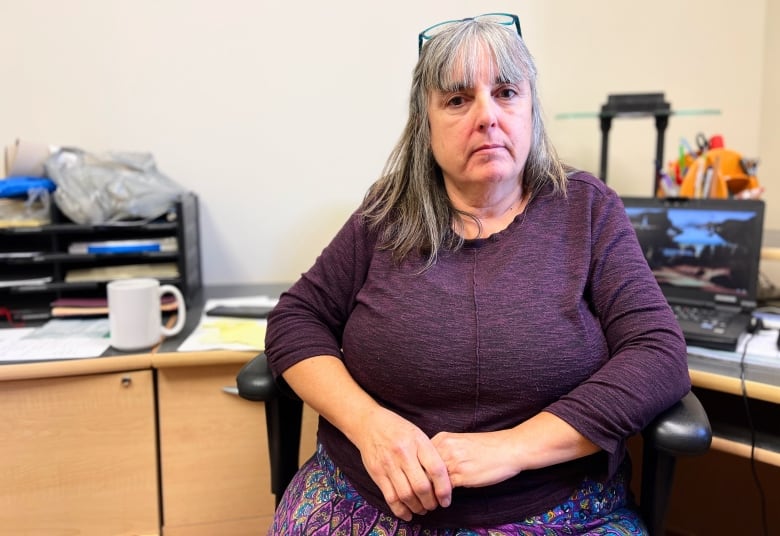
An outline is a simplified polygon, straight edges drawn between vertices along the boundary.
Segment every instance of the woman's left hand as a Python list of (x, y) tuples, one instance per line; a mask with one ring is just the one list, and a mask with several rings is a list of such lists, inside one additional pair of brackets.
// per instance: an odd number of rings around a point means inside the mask
[(509, 430), (478, 433), (458, 433), (440, 432), (433, 437), (432, 441), (448, 470), (452, 486), (475, 487), (488, 486), (505, 480), (519, 473), (521, 469), (518, 453), (511, 448), (513, 442)]
[(548, 412), (543, 411), (513, 428), (490, 432), (460, 433), (441, 432), (432, 437), (432, 442), (447, 468), (452, 486), (477, 487), (492, 485), (512, 477), (525, 470), (537, 469), (572, 460), (598, 452), (600, 448), (563, 420)]

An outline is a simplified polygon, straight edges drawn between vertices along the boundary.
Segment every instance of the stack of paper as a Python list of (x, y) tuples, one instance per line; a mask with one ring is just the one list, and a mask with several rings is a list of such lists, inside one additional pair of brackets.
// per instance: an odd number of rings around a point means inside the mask
[(97, 267), (81, 269), (76, 269), (68, 271), (65, 277), (65, 282), (80, 282), (109, 281), (117, 279), (123, 279), (139, 277), (149, 277), (161, 279), (172, 279), (180, 277), (176, 263), (160, 263), (158, 264), (139, 264), (115, 266)]
[(37, 285), (41, 285), (52, 282), (52, 277), (46, 276), (48, 277), (36, 277), (20, 279), (5, 279), (0, 276), (0, 287), (13, 287), (18, 286)]
[[(264, 319), (246, 318), (214, 317), (203, 314), (197, 327), (183, 343), (178, 348), (179, 352), (214, 350), (221, 349), (225, 350), (260, 351), (264, 350), (264, 344), (267, 321)], [(248, 297), (207, 300), (203, 311), (207, 311), (218, 306), (274, 306), (279, 300), (265, 296)]]
[(97, 357), (103, 354), (109, 347), (109, 332), (108, 319), (87, 320), (62, 319), (50, 321), (39, 328), (0, 329), (0, 362), (16, 362)]
[[(108, 315), (108, 306), (106, 298), (63, 298), (51, 302), (51, 315), (54, 317), (77, 317), (104, 316)], [(161, 298), (161, 311), (166, 312), (177, 311), (177, 302), (175, 296), (166, 295)]]

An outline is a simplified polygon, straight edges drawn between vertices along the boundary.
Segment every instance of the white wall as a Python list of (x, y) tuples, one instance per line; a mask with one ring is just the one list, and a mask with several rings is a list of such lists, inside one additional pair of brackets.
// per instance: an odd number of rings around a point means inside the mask
[[(1, 1), (0, 67), (5, 75), (0, 106), (0, 146), (19, 138), (91, 149), (152, 151), (161, 171), (200, 196), (205, 283), (291, 281), (310, 265), (379, 173), (404, 124), (410, 74), (417, 56), (417, 32), (435, 22), (491, 11), (507, 11), (519, 14), (525, 38), (540, 68), (542, 96), (551, 137), (569, 163), (597, 172), (600, 142), (598, 119), (555, 119), (558, 113), (599, 110), (609, 93), (663, 91), (675, 110), (718, 108), (720, 116), (672, 117), (667, 134), (666, 155), (671, 159), (681, 135), (691, 139), (699, 132), (724, 134), (728, 145), (761, 160), (769, 205), (780, 204), (775, 188), (780, 146), (777, 135), (777, 57), (780, 10), (764, 0), (707, 0), (636, 2), (560, 0), (533, 1), (397, 0), (386, 7), (354, 0), (283, 2), (279, 0), (137, 0)], [(621, 194), (650, 195), (656, 130), (651, 119), (615, 120), (611, 133), (609, 181)]]

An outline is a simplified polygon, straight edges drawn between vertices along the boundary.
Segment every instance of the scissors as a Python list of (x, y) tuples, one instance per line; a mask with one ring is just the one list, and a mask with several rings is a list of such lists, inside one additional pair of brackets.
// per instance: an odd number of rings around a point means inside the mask
[(698, 154), (700, 155), (707, 151), (710, 147), (709, 141), (705, 135), (701, 132), (696, 134), (695, 141), (698, 148)]

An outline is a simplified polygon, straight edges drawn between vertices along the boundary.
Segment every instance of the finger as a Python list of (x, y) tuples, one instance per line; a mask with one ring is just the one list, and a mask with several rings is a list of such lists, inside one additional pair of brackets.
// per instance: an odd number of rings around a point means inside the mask
[(401, 500), (389, 478), (381, 478), (374, 480), (380, 489), (386, 502), (395, 516), (406, 521), (411, 521), (413, 512)]
[(433, 509), (437, 506), (447, 507), (451, 504), (452, 486), (447, 466), (435, 449), (426, 449), (420, 453), (420, 463), (424, 469), (433, 491), (431, 499), (436, 503), (432, 506), (423, 499), (423, 504), (429, 511)]
[(431, 487), (416, 458), (412, 456), (413, 463), (408, 462), (408, 456), (403, 460), (384, 459), (376, 463), (364, 462), (369, 474), (380, 489), (387, 503), (394, 515), (407, 521), (411, 520), (412, 513), (425, 514), (427, 511), (413, 489), (407, 476), (416, 467), (417, 473), (425, 480), (424, 485)]
[(408, 496), (402, 496), (402, 500), (417, 514), (425, 513), (438, 507), (439, 505), (432, 483), (425, 471), (418, 465), (411, 475), (407, 474), (409, 489)]
[(392, 481), (394, 488), (399, 500), (410, 510), (415, 513), (421, 515), (426, 513), (429, 509), (425, 506), (423, 497), (428, 497), (427, 501), (431, 506), (430, 510), (436, 507), (432, 489), (430, 482), (418, 463), (414, 467), (403, 466), (400, 471), (396, 472)]
[[(461, 463), (460, 455), (458, 453), (458, 439), (451, 433), (441, 432), (432, 438), (432, 443), (436, 450), (437, 454), (442, 460), (447, 474), (450, 496), (451, 500), (451, 492), (452, 488), (462, 486)], [(442, 491), (446, 491), (443, 487)]]
[(418, 458), (419, 452), (428, 449), (435, 452), (426, 436), (422, 442), (418, 441), (406, 448), (398, 448), (395, 453), (398, 465), (394, 468), (386, 466), (384, 473), (390, 480), (399, 500), (410, 510), (415, 514), (422, 515), (439, 506), (432, 485), (424, 468)]

